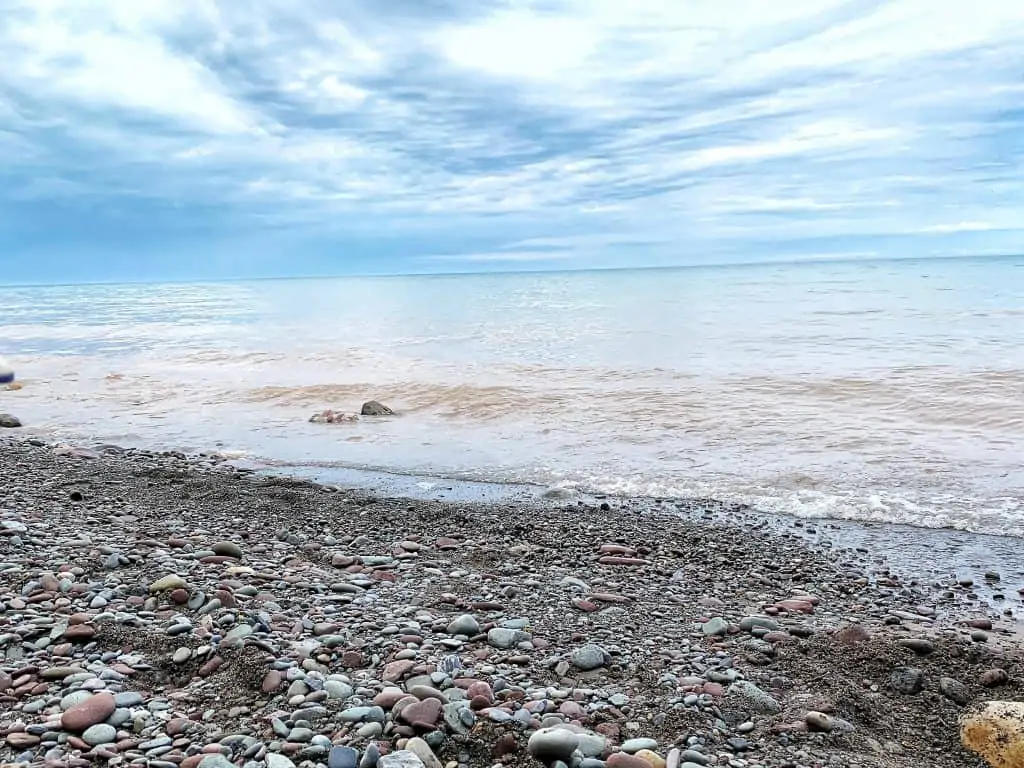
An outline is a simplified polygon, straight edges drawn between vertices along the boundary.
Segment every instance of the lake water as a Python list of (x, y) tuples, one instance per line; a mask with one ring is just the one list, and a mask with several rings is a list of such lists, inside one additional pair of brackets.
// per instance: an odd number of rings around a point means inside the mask
[[(1024, 257), (684, 268), (671, 270), (264, 281), (206, 284), (0, 287), (0, 352), (15, 368), (24, 389), (0, 393), (0, 406), (46, 437), (194, 451), (231, 449), (261, 465), (300, 469), (359, 468), (426, 476), (558, 486), (608, 494), (718, 497), (798, 516), (849, 518), (1024, 535), (1024, 262)], [(311, 413), (328, 408), (351, 412), (373, 397), (393, 406), (399, 416), (332, 425), (307, 423)]]

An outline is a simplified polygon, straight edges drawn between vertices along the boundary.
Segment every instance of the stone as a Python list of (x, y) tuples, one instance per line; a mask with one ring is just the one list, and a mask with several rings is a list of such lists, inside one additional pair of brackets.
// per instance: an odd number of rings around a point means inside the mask
[(529, 739), (527, 746), (528, 752), (534, 757), (543, 762), (550, 763), (556, 760), (569, 761), (573, 753), (578, 747), (579, 739), (576, 733), (564, 728), (543, 728), (533, 733)]
[(728, 698), (737, 699), (747, 708), (761, 714), (776, 714), (781, 712), (781, 706), (777, 700), (754, 684), (748, 681), (742, 680), (729, 685), (727, 693)]
[(748, 616), (741, 619), (739, 626), (740, 630), (744, 632), (751, 632), (756, 628), (762, 628), (771, 631), (778, 631), (782, 627), (774, 620), (765, 616)]
[(85, 701), (72, 707), (61, 715), (61, 724), (63, 728), (73, 731), (83, 731), (94, 725), (102, 723), (112, 715), (117, 707), (114, 696), (108, 692), (103, 691), (95, 694)]
[(378, 768), (426, 768), (418, 756), (411, 752), (406, 750), (402, 750), (383, 755), (380, 757), (376, 764)]
[(427, 742), (420, 738), (412, 738), (406, 742), (405, 749), (417, 756), (426, 768), (445, 768), (440, 759), (436, 756)]
[(433, 729), (440, 719), (442, 712), (442, 703), (436, 699), (428, 698), (410, 704), (404, 707), (399, 714), (398, 718), (411, 726), (428, 730)]
[(651, 765), (642, 757), (624, 752), (618, 752), (611, 755), (605, 763), (608, 768), (651, 768)]
[(998, 668), (993, 668), (982, 673), (979, 678), (979, 683), (986, 687), (995, 687), (1006, 684), (1009, 680), (1009, 676), (1005, 669)]
[(264, 759), (265, 760), (266, 768), (295, 768), (294, 762), (286, 756), (275, 753), (268, 753)]
[(0, 413), (0, 428), (11, 429), (21, 428), (23, 426), (21, 421), (14, 415), (7, 413)]
[(944, 696), (959, 705), (964, 706), (970, 702), (972, 697), (969, 690), (966, 685), (953, 678), (947, 677), (941, 677), (939, 683), (939, 690)]
[(499, 628), (493, 628), (488, 632), (487, 639), (489, 644), (500, 649), (509, 649), (513, 648), (530, 636), (519, 630), (497, 627)]
[(652, 768), (665, 768), (667, 762), (662, 757), (652, 750), (643, 749), (635, 753), (635, 757), (643, 760)]
[(172, 574), (163, 577), (150, 584), (149, 589), (150, 593), (157, 593), (164, 592), (187, 587), (187, 582), (183, 578), (177, 575)]
[(104, 723), (101, 723), (88, 727), (82, 734), (82, 740), (91, 746), (95, 746), (115, 742), (117, 735), (117, 730), (112, 726)]
[(587, 644), (573, 651), (571, 655), (571, 662), (573, 666), (582, 671), (589, 671), (605, 666), (608, 662), (610, 657), (606, 651), (598, 645), (592, 644)]
[(923, 672), (919, 669), (912, 667), (900, 667), (892, 671), (890, 678), (890, 686), (899, 693), (906, 695), (913, 695), (918, 693), (923, 689), (924, 677)]
[(375, 400), (371, 400), (363, 404), (361, 411), (361, 415), (366, 416), (383, 416), (394, 415), (394, 411), (390, 408)]
[(934, 643), (924, 638), (904, 638), (898, 641), (900, 645), (911, 650), (918, 655), (927, 655), (932, 653), (935, 649)]
[(642, 750), (647, 750), (652, 751), (657, 749), (658, 743), (655, 739), (649, 738), (633, 738), (622, 743), (620, 749), (624, 752), (630, 754), (634, 754)]
[(852, 725), (845, 721), (827, 714), (815, 711), (809, 711), (805, 716), (805, 721), (810, 729), (826, 733), (839, 732), (848, 732), (854, 730)]
[(243, 558), (243, 553), (239, 545), (230, 541), (221, 541), (212, 545), (211, 550), (217, 555), (229, 557), (239, 560)]
[(702, 633), (707, 637), (718, 636), (724, 636), (728, 633), (729, 625), (727, 621), (720, 617), (715, 617), (703, 624), (701, 628)]
[(328, 754), (328, 768), (357, 768), (359, 759), (359, 754), (357, 750), (351, 747), (343, 746), (336, 746), (331, 748)]
[(1024, 764), (1024, 702), (988, 701), (971, 708), (961, 718), (961, 740), (964, 746), (981, 756), (994, 768), (1021, 768)]
[(480, 630), (480, 625), (476, 618), (469, 614), (464, 614), (459, 616), (449, 623), (447, 630), (447, 634), (458, 635), (473, 636), (479, 634)]
[(210, 754), (201, 758), (198, 764), (198, 768), (237, 768), (234, 764), (221, 754)]

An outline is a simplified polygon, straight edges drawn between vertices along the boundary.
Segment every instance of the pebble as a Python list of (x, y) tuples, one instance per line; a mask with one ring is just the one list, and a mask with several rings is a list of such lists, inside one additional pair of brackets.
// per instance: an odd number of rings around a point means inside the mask
[(531, 735), (528, 742), (528, 751), (534, 757), (544, 762), (550, 762), (556, 760), (569, 760), (579, 744), (578, 735), (569, 730), (560, 728), (547, 728), (538, 730)]

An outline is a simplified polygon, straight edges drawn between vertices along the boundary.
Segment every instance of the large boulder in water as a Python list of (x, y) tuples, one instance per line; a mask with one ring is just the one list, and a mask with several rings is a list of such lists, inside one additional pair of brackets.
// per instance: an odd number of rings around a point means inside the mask
[(0, 413), (0, 428), (18, 428), (22, 427), (21, 421), (16, 417), (10, 414)]
[(361, 411), (361, 414), (365, 416), (383, 416), (394, 415), (394, 411), (390, 408), (375, 400), (373, 400), (363, 404)]
[(964, 745), (984, 758), (994, 768), (1024, 768), (1024, 702), (990, 701), (978, 705), (965, 713), (961, 719), (961, 739)]

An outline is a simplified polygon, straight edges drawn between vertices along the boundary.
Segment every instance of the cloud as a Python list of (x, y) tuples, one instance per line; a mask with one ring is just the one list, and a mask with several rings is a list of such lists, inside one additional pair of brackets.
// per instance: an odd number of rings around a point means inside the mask
[[(49, 269), (65, 252), (60, 242), (115, 244), (124, 227), (152, 232), (154, 242), (240, 244), (239, 265), (259, 242), (286, 243), (332, 270), (378, 258), (382, 272), (434, 262), (489, 268), (515, 263), (629, 266), (687, 261), (777, 258), (780, 253), (959, 253), (1020, 248), (1020, 230), (1014, 222), (1024, 200), (1019, 71), (1024, 62), (1024, 9), (1002, 0), (816, 0), (665, 3), (661, 0), (481, 0), (397, 0), (393, 3), (261, 0), (244, 6), (224, 0), (6, 0), (0, 20), (0, 208), (0, 240), (23, 268)], [(16, 255), (46, 251), (50, 263)], [(562, 243), (547, 250), (521, 243)], [(272, 258), (252, 256), (262, 270)]]

